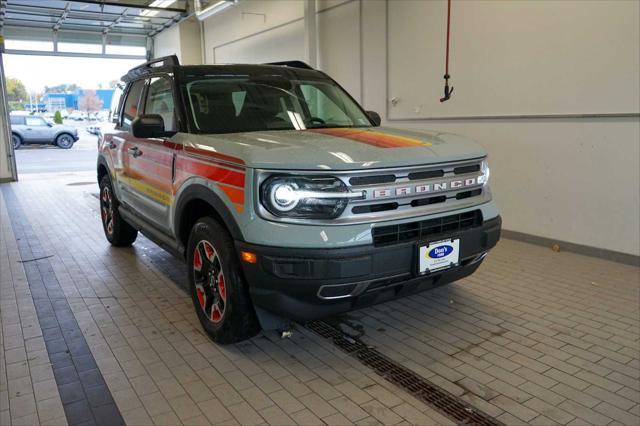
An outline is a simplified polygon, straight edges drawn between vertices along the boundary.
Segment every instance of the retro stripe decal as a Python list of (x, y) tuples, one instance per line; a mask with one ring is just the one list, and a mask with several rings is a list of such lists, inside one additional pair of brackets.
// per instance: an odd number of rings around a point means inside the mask
[(205, 163), (201, 163), (187, 158), (178, 157), (176, 161), (176, 169), (189, 175), (196, 175), (211, 180), (226, 184), (244, 188), (245, 182), (245, 173)]
[(429, 142), (425, 142), (420, 140), (402, 136), (373, 131), (358, 129), (331, 128), (327, 129), (309, 129), (308, 131), (351, 140), (380, 148), (422, 147), (429, 147), (433, 145)]

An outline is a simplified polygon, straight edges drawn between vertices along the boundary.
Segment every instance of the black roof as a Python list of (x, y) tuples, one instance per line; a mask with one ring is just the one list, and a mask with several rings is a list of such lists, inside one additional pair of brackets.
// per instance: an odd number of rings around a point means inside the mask
[(260, 64), (227, 64), (205, 65), (180, 65), (179, 61), (176, 55), (172, 55), (152, 60), (130, 70), (126, 75), (122, 77), (123, 81), (128, 82), (150, 74), (167, 72), (174, 73), (186, 73), (201, 74), (213, 72), (228, 72), (234, 74), (254, 74), (267, 73), (275, 71), (281, 71), (285, 69), (296, 74), (309, 75), (318, 75), (320, 72), (314, 69), (307, 64), (301, 61), (289, 61)]

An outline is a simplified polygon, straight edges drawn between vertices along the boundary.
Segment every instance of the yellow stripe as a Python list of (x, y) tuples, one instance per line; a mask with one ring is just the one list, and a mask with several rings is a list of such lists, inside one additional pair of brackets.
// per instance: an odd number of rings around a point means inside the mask
[(118, 180), (128, 185), (134, 189), (147, 196), (164, 205), (171, 205), (173, 200), (173, 196), (169, 193), (160, 190), (150, 185), (135, 179), (126, 176), (119, 172), (117, 175)]
[(376, 136), (389, 138), (392, 142), (395, 138), (395, 140), (400, 141), (407, 143), (411, 145), (420, 146), (425, 146), (429, 147), (432, 146), (432, 143), (426, 142), (420, 140), (402, 136), (393, 134), (382, 133), (382, 132), (371, 131), (368, 133)]

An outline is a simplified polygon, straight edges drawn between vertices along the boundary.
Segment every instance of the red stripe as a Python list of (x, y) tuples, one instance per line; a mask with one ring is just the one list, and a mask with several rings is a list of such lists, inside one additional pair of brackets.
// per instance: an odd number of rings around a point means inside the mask
[(182, 157), (178, 157), (176, 161), (176, 168), (178, 171), (182, 171), (190, 175), (200, 176), (214, 181), (244, 188), (245, 182), (245, 173), (227, 169), (209, 164), (200, 163), (191, 159)]
[(224, 154), (219, 153), (207, 150), (187, 146), (183, 148), (187, 152), (199, 155), (216, 158), (221, 160), (230, 162), (235, 163), (240, 165), (244, 165), (246, 163), (242, 159)]

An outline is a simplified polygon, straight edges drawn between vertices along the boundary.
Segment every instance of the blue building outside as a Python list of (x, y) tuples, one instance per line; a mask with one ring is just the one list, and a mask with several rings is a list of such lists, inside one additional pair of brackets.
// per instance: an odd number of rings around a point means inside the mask
[[(84, 90), (77, 90), (70, 93), (53, 93), (45, 94), (41, 102), (45, 107), (47, 111), (54, 111), (64, 109), (79, 110), (79, 100), (84, 94)], [(111, 103), (113, 97), (114, 89), (96, 89), (96, 95), (102, 102), (102, 109), (110, 109)]]

